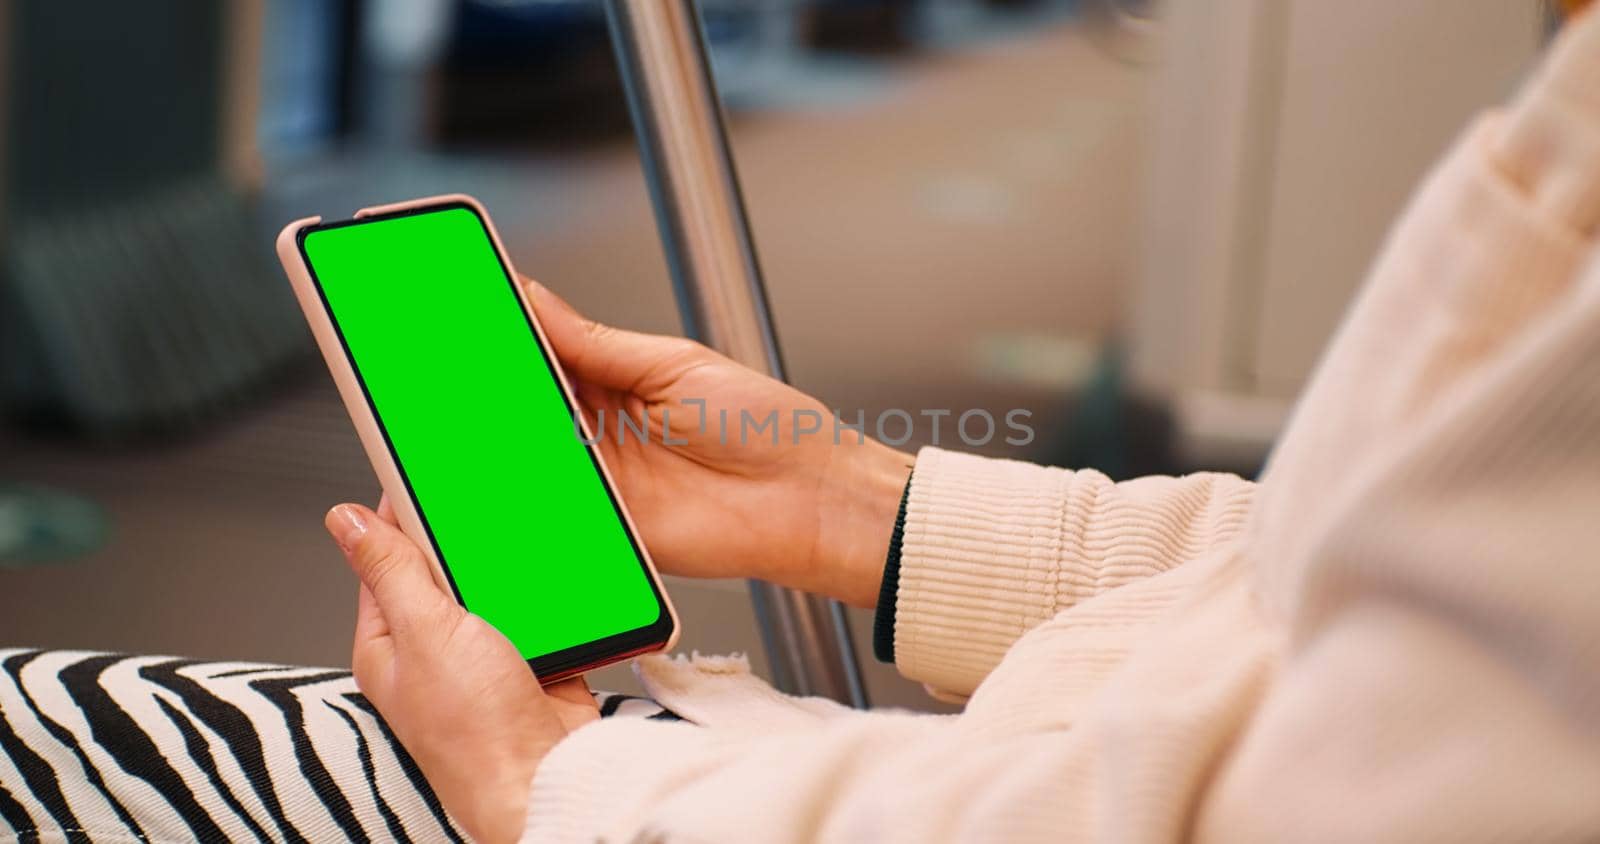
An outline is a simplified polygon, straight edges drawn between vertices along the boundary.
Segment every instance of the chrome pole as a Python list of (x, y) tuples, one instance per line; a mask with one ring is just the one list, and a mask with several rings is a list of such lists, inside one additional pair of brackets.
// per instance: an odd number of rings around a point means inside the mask
[[(646, 177), (686, 333), (739, 362), (783, 380), (785, 373), (727, 139), (696, 5), (692, 0), (607, 0), (606, 7)], [(753, 580), (748, 584), (775, 686), (785, 692), (823, 696), (864, 708), (867, 702), (843, 609), (828, 599)]]

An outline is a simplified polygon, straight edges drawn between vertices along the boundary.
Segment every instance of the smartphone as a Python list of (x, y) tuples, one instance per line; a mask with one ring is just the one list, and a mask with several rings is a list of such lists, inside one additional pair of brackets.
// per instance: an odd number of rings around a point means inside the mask
[(581, 414), (574, 396), (485, 210), (471, 196), (451, 195), (363, 209), (350, 220), (324, 223), (318, 216), (290, 223), (278, 238), (277, 251), (399, 525), (428, 554), (438, 580), (464, 606), (506, 635), (546, 684), (675, 643), (679, 623), (662, 584)]

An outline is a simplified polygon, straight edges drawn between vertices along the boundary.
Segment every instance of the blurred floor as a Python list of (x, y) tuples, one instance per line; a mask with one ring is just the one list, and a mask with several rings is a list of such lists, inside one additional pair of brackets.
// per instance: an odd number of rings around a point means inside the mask
[[(846, 411), (883, 409), (1031, 408), (1043, 443), (1059, 422), (1080, 354), (1114, 331), (1132, 275), (1144, 76), (1109, 59), (1069, 25), (1033, 35), (886, 67), (867, 95), (833, 108), (760, 110), (735, 120), (734, 143), (780, 333), (796, 384)], [(109, 546), (85, 560), (0, 573), (0, 644), (121, 650), (334, 665), (346, 664), (355, 587), (321, 528), (321, 513), (339, 499), (373, 500), (376, 483), (320, 366), (313, 364), (265, 402), (190, 443), (101, 451), (21, 440), (10, 434), (0, 441), (0, 475), (89, 494), (112, 514)], [(490, 207), (517, 263), (597, 318), (644, 330), (676, 332), (678, 321), (632, 145), (621, 143), (580, 153), (499, 159), (388, 154), (341, 155), (274, 174), (269, 202), (274, 222), (309, 213), (343, 217), (360, 205), (439, 192), (474, 192)], [(742, 583), (670, 583), (685, 622), (684, 651), (747, 651), (762, 661)], [(919, 688), (865, 657), (874, 703), (933, 708)], [(1015, 353), (1043, 348), (1068, 363), (1035, 367)], [(600, 687), (633, 688), (626, 671), (612, 668), (594, 680)], [(871, 614), (854, 613), (859, 645), (865, 646)]]

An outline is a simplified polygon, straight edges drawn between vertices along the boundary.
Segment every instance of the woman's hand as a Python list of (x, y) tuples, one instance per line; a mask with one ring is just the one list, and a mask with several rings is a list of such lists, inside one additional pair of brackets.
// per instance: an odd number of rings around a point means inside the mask
[[(869, 607), (874, 604), (895, 512), (912, 463), (910, 456), (835, 425), (831, 412), (812, 398), (687, 340), (621, 331), (585, 319), (543, 287), (530, 281), (527, 286), (543, 327), (576, 388), (593, 431), (604, 425), (601, 450), (655, 559), (665, 572), (702, 577), (757, 577)], [(416, 761), (448, 810), (479, 841), (515, 840), (522, 830), (531, 780), (538, 762), (566, 734), (598, 717), (597, 707), (580, 679), (542, 688), (513, 645), (489, 624), (463, 609), (436, 580), (422, 551), (396, 527), (386, 502), (376, 512), (345, 503), (329, 512), (326, 524), (361, 581), (352, 665), (359, 686)], [(622, 414), (647, 429), (643, 440), (630, 428), (617, 435)]]
[[(912, 458), (852, 430), (836, 427), (833, 412), (812, 398), (776, 380), (753, 371), (691, 340), (627, 332), (587, 320), (540, 284), (525, 280), (538, 317), (575, 389), (607, 463), (655, 561), (665, 572), (696, 577), (755, 577), (867, 607), (876, 602), (884, 558)], [(644, 438), (623, 424), (624, 416), (647, 432)]]
[(543, 689), (514, 646), (488, 623), (466, 611), (438, 584), (422, 551), (394, 525), (385, 501), (376, 513), (359, 505), (341, 504), (329, 512), (325, 523), (361, 581), (352, 663), (357, 684), (414, 758), (446, 808), (476, 841), (515, 841), (522, 833), (530, 787), (536, 766), (552, 746), (571, 731), (598, 718), (597, 706), (580, 678)]

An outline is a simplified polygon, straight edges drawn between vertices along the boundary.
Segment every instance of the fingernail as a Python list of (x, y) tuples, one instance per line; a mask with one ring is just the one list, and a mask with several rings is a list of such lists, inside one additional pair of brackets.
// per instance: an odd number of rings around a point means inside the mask
[(325, 520), (325, 524), (330, 533), (343, 550), (348, 552), (355, 548), (368, 530), (368, 525), (360, 513), (353, 507), (347, 504), (341, 504), (332, 509)]

